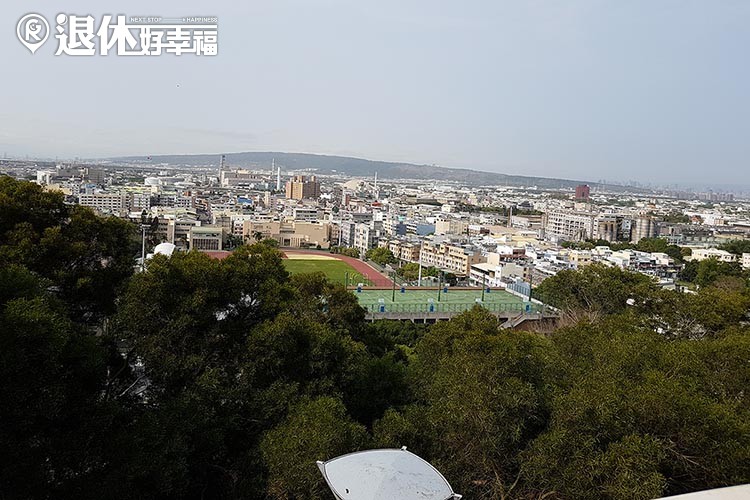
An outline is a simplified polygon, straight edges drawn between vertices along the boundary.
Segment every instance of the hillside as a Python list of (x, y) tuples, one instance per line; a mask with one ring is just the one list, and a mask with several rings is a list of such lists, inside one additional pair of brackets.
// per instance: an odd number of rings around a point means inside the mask
[[(575, 180), (504, 174), (465, 169), (443, 167), (405, 163), (377, 161), (358, 158), (300, 153), (266, 152), (242, 152), (227, 154), (227, 164), (236, 167), (270, 167), (272, 159), (285, 170), (296, 170), (311, 169), (320, 174), (341, 174), (356, 177), (371, 177), (377, 172), (379, 179), (406, 179), (452, 181), (477, 185), (504, 185), (546, 188), (572, 188), (582, 183), (587, 183), (593, 187), (603, 185), (582, 180)], [(200, 154), (198, 155), (169, 155), (153, 156), (150, 161), (154, 163), (163, 163), (192, 166), (218, 165), (220, 154)], [(146, 162), (146, 157), (126, 157), (115, 160), (130, 162)], [(605, 185), (614, 190), (625, 190), (623, 186)]]

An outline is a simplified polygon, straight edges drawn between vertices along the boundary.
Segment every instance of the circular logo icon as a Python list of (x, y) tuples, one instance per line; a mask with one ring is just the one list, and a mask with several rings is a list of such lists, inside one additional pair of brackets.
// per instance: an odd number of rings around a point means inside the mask
[(50, 28), (46, 19), (39, 14), (31, 13), (22, 17), (17, 24), (17, 35), (22, 44), (28, 48), (33, 54), (45, 43), (50, 33)]

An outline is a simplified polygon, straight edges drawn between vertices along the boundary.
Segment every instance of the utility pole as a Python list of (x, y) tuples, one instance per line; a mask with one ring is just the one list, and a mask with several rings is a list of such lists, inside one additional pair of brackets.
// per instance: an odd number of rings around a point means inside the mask
[(392, 289), (392, 302), (396, 303), (395, 302), (395, 298), (396, 284), (395, 277), (396, 275), (395, 270), (392, 274), (392, 282), (393, 286)]
[(142, 236), (142, 243), (141, 264), (141, 272), (145, 271), (145, 242), (146, 230), (149, 226), (145, 224), (141, 224)]
[(420, 244), (419, 267), (418, 272), (418, 287), (421, 287), (422, 275), (422, 262), (423, 248), (423, 244), (424, 243)]
[(438, 301), (439, 303), (441, 298), (442, 282), (442, 271), (440, 271), (438, 278)]
[(530, 266), (529, 281), (530, 286), (529, 293), (529, 301), (530, 303), (532, 299), (533, 287), (533, 280), (534, 264), (535, 263), (531, 262), (529, 268)]

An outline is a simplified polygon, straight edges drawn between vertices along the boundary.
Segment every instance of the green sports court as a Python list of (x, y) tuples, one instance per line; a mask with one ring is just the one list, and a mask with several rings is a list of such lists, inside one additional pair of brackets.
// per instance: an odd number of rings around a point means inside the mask
[[(493, 290), (482, 294), (482, 289), (451, 289), (445, 294), (443, 290), (431, 289), (406, 289), (403, 294), (398, 287), (394, 293), (392, 289), (364, 289), (360, 292), (353, 290), (361, 305), (371, 312), (461, 312), (470, 309), (480, 301), (480, 305), (494, 312), (521, 312), (525, 310), (527, 303), (522, 298), (502, 290)], [(530, 310), (537, 311), (537, 306), (529, 303)]]

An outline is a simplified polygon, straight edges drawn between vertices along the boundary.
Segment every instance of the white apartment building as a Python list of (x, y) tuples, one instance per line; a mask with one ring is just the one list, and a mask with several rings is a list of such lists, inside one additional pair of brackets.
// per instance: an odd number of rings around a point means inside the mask
[(319, 217), (319, 212), (317, 207), (295, 207), (293, 210), (293, 217), (295, 221), (302, 221), (313, 222), (318, 221)]
[(106, 214), (127, 215), (130, 205), (130, 196), (126, 193), (88, 193), (79, 195), (79, 205), (90, 207), (102, 213)]
[(721, 250), (716, 248), (706, 248), (704, 249), (693, 249), (691, 256), (689, 258), (690, 260), (699, 261), (711, 258), (714, 258), (722, 262), (733, 262), (737, 261), (737, 256), (725, 250)]
[(131, 211), (150, 210), (151, 206), (151, 193), (132, 193)]
[(586, 212), (574, 212), (552, 211), (544, 214), (543, 221), (544, 237), (552, 242), (567, 241), (582, 241), (593, 237), (595, 218), (594, 214)]
[(515, 279), (521, 279), (529, 282), (531, 270), (528, 265), (505, 262), (500, 264), (496, 264), (489, 262), (483, 263), (473, 264), (470, 269), (469, 282), (471, 286), (486, 286), (492, 288), (503, 287), (509, 282)]
[(360, 223), (355, 225), (353, 247), (359, 250), (360, 254), (364, 255), (368, 250), (377, 247), (383, 228), (382, 221), (373, 221), (369, 223)]

